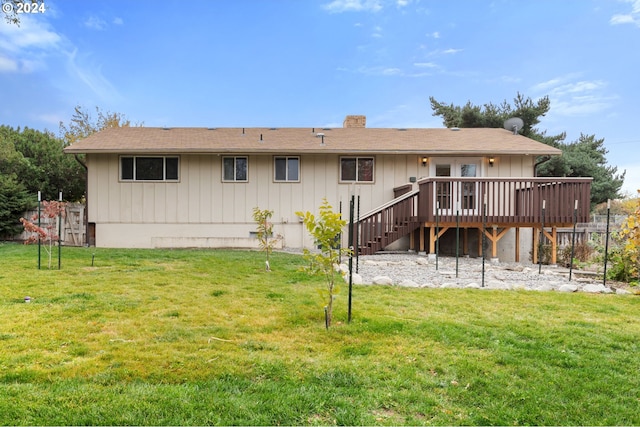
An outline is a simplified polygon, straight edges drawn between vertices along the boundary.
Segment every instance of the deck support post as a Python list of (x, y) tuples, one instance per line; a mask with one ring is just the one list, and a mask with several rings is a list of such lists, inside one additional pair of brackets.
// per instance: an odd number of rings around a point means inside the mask
[(520, 262), (520, 227), (516, 227), (515, 230), (515, 262), (518, 263)]
[(467, 256), (469, 255), (468, 240), (468, 229), (466, 226), (463, 230), (463, 256)]
[(533, 264), (538, 264), (538, 259), (539, 253), (538, 255), (540, 230), (538, 227), (534, 228), (533, 243), (532, 260)]
[(414, 231), (409, 233), (409, 249), (418, 252), (418, 248), (416, 248), (415, 241), (416, 243), (415, 234), (415, 229)]

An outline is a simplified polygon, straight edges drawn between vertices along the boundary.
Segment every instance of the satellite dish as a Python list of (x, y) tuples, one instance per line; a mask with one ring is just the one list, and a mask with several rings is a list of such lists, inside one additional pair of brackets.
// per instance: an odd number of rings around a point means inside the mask
[(518, 130), (522, 128), (524, 124), (523, 120), (522, 119), (517, 117), (513, 117), (506, 120), (503, 125), (504, 129), (513, 131), (513, 135), (518, 134)]

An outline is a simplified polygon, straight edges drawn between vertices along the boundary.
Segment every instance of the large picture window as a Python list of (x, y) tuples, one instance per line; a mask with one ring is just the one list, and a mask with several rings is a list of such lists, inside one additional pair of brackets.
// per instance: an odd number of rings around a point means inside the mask
[(177, 181), (179, 178), (179, 157), (157, 156), (124, 156), (120, 158), (120, 178), (124, 181)]
[(300, 161), (299, 157), (281, 157), (274, 157), (274, 180), (277, 182), (298, 182), (300, 179)]
[(343, 181), (366, 182), (374, 182), (374, 157), (341, 157), (340, 174), (340, 180)]
[(248, 182), (248, 157), (233, 157), (223, 157), (223, 181), (240, 182)]

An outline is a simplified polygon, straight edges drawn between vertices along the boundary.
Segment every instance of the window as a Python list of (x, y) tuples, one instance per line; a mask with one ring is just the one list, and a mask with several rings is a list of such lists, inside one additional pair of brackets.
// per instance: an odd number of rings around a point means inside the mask
[(223, 181), (242, 182), (248, 181), (248, 157), (223, 157)]
[(353, 157), (349, 158), (345, 157), (341, 158), (340, 177), (341, 181), (372, 182), (374, 181), (374, 158), (370, 157)]
[(288, 181), (291, 182), (295, 182), (299, 181), (300, 160), (299, 157), (274, 157), (274, 180), (277, 182), (284, 182)]
[(157, 156), (153, 157), (133, 156), (120, 157), (120, 178), (124, 181), (178, 181), (179, 157), (173, 157)]

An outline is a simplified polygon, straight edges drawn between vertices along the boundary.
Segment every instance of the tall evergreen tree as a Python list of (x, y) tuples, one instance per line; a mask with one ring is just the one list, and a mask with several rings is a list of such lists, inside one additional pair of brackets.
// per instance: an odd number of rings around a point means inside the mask
[(608, 151), (604, 146), (604, 139), (596, 139), (595, 135), (581, 135), (577, 142), (565, 143), (566, 133), (551, 136), (536, 128), (542, 118), (549, 112), (551, 106), (548, 95), (535, 101), (518, 93), (512, 107), (506, 100), (498, 105), (492, 103), (476, 106), (469, 101), (463, 106), (442, 103), (430, 96), (430, 101), (434, 116), (441, 117), (446, 127), (482, 127), (501, 128), (505, 120), (512, 117), (520, 117), (525, 125), (518, 131), (522, 135), (562, 150), (564, 154), (560, 157), (554, 157), (541, 164), (538, 170), (538, 176), (577, 177), (593, 177), (591, 196), (592, 206), (607, 200), (619, 198), (626, 172), (618, 173), (617, 167), (607, 165), (606, 155)]

